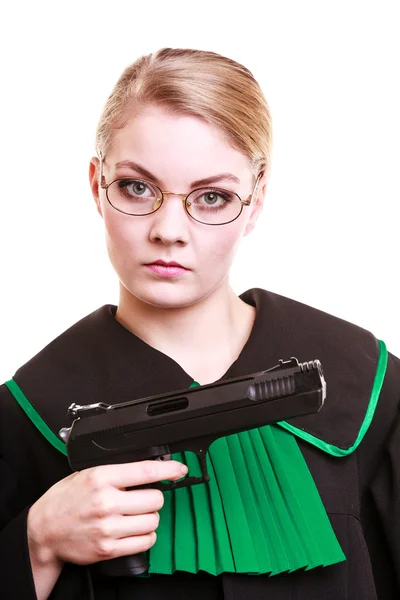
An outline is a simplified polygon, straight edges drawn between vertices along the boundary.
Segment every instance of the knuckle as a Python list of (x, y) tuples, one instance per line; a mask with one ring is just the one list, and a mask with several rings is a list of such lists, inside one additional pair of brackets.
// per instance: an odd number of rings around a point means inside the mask
[(115, 550), (115, 541), (111, 539), (99, 539), (96, 543), (96, 551), (98, 556), (102, 559), (106, 559), (112, 557)]
[(159, 522), (159, 517), (158, 513), (150, 513), (148, 517), (148, 521), (149, 531), (153, 531), (158, 528)]
[(92, 514), (98, 518), (102, 518), (108, 516), (112, 514), (114, 510), (114, 506), (112, 501), (111, 501), (110, 497), (103, 493), (98, 493), (93, 496), (92, 503)]
[(159, 510), (163, 507), (164, 503), (164, 496), (162, 491), (160, 490), (154, 490), (154, 499), (152, 503), (154, 510)]
[(97, 539), (106, 539), (110, 537), (111, 535), (111, 529), (110, 524), (104, 519), (100, 521), (96, 523), (97, 524), (93, 527), (93, 531), (92, 533), (94, 538)]
[(142, 464), (142, 473), (145, 480), (155, 480), (157, 477), (157, 466), (154, 461), (144, 461)]
[(151, 548), (155, 543), (157, 538), (157, 534), (154, 532), (152, 532), (144, 536), (143, 545), (143, 550), (147, 550)]
[(95, 467), (94, 468), (90, 468), (85, 471), (86, 483), (89, 488), (93, 490), (98, 490), (102, 488), (104, 484), (103, 477), (100, 470)]

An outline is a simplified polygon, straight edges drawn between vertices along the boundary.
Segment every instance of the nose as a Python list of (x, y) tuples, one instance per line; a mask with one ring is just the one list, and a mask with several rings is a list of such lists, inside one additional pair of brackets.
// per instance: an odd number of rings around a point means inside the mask
[(185, 207), (185, 195), (181, 194), (176, 194), (172, 192), (164, 193), (164, 200), (160, 208), (150, 216), (152, 223), (150, 231), (150, 237), (151, 241), (160, 241), (167, 245), (171, 245), (178, 242), (185, 245), (188, 241), (188, 234), (191, 217), (187, 214)]

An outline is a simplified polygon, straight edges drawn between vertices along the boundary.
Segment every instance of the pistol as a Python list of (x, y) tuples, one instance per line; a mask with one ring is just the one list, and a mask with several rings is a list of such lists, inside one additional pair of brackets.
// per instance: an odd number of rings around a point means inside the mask
[[(73, 420), (71, 427), (60, 429), (59, 436), (65, 441), (70, 467), (75, 471), (99, 465), (141, 461), (150, 459), (169, 460), (174, 452), (194, 451), (199, 458), (202, 477), (187, 476), (175, 482), (157, 482), (127, 489), (155, 488), (165, 491), (195, 484), (207, 483), (210, 479), (206, 465), (206, 453), (212, 442), (221, 437), (319, 411), (323, 405), (326, 397), (326, 386), (321, 363), (318, 359), (302, 363), (293, 357), (286, 361), (280, 359), (278, 365), (263, 371), (199, 386), (156, 395), (116, 404), (97, 403), (85, 405), (72, 404), (68, 410), (68, 417)], [(102, 573), (108, 575), (141, 575), (149, 569), (145, 553), (135, 555), (119, 557), (95, 563)]]

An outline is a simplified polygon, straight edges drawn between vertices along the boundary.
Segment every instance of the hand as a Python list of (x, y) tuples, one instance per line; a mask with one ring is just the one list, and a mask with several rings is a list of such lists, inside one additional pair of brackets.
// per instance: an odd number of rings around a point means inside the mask
[(176, 461), (150, 461), (92, 467), (72, 474), (53, 485), (30, 509), (28, 515), (28, 543), (31, 555), (41, 564), (67, 562), (84, 565), (129, 554), (135, 554), (148, 550), (156, 541), (156, 530), (159, 523), (159, 511), (163, 505), (164, 500), (162, 491), (155, 489), (126, 490), (127, 487), (143, 485), (163, 480), (176, 480), (182, 478), (187, 472), (186, 466)]

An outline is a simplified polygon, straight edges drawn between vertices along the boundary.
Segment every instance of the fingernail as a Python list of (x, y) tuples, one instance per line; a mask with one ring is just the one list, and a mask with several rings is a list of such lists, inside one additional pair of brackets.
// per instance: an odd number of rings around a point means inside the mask
[(182, 475), (183, 474), (187, 474), (188, 470), (188, 467), (186, 465), (182, 465), (181, 468)]

